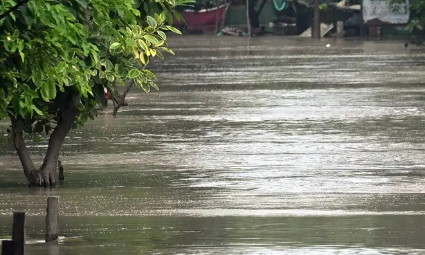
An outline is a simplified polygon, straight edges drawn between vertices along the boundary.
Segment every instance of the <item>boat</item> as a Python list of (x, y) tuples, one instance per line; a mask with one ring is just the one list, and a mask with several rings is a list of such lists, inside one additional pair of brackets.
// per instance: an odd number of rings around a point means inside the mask
[(217, 7), (206, 9), (202, 9), (198, 11), (193, 10), (189, 9), (182, 11), (182, 15), (185, 21), (185, 23), (182, 21), (174, 20), (174, 26), (180, 28), (184, 28), (189, 31), (197, 31), (208, 32), (215, 31), (220, 24), (222, 23), (225, 16), (225, 13), (229, 4), (224, 4)]

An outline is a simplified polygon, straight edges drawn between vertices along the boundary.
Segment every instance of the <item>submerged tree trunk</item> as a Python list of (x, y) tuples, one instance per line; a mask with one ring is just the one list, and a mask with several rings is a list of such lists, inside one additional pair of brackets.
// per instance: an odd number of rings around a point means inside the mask
[(126, 83), (124, 90), (122, 94), (119, 93), (117, 89), (117, 86), (114, 87), (114, 91), (113, 100), (114, 105), (113, 116), (116, 116), (120, 107), (128, 105), (127, 104), (125, 100), (126, 95), (127, 95), (131, 88), (134, 84), (135, 83), (133, 79), (131, 80), (127, 80)]
[(11, 116), (13, 142), (21, 163), (26, 177), (31, 186), (37, 186), (41, 185), (40, 181), (41, 181), (40, 175), (38, 173), (34, 165), (27, 148), (24, 140), (22, 131), (19, 127), (19, 122), (22, 120), (18, 120)]
[(22, 120), (11, 117), (12, 127), (12, 132), (14, 145), (22, 165), (26, 177), (31, 187), (45, 187), (49, 186), (53, 187), (56, 186), (57, 178), (57, 172), (59, 153), (62, 145), (67, 134), (71, 128), (74, 121), (77, 115), (78, 111), (77, 107), (80, 101), (80, 97), (75, 95), (70, 98), (68, 107), (62, 114), (58, 120), (58, 123), (51, 135), (49, 140), (48, 147), (44, 160), (40, 168), (36, 169), (28, 151), (24, 140), (22, 131), (19, 127)]

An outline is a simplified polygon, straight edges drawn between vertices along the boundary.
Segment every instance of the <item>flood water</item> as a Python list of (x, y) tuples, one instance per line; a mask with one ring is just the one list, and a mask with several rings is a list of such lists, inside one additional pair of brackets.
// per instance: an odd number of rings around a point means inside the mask
[[(204, 37), (173, 37), (170, 44), (178, 56), (154, 62), (152, 70), (159, 74), (161, 92), (145, 94), (135, 90), (128, 99), (130, 106), (123, 109), (115, 119), (105, 112), (81, 129), (72, 132), (67, 139), (61, 158), (64, 164), (66, 181), (63, 186), (51, 191), (27, 189), (21, 168), (12, 149), (2, 144), (0, 151), (0, 234), (4, 239), (10, 235), (13, 210), (27, 211), (28, 255), (111, 254), (400, 254), (425, 254), (425, 114), (425, 50), (418, 48), (405, 49), (402, 42), (326, 41), (316, 42), (306, 39), (275, 37), (253, 38), (248, 42), (246, 38)], [(43, 245), (45, 205), (48, 195), (60, 196), (61, 241), (57, 247)], [(46, 145), (30, 144), (34, 158), (39, 161)]]

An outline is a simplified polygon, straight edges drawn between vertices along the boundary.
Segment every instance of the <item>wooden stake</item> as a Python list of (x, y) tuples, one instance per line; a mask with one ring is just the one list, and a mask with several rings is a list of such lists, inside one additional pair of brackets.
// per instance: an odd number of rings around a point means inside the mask
[(58, 242), (59, 230), (59, 198), (57, 197), (48, 197), (47, 204), (46, 226), (45, 239), (46, 242), (52, 242), (56, 243)]
[(12, 238), (14, 245), (14, 255), (25, 255), (25, 212), (14, 212), (13, 215), (13, 223)]
[(5, 255), (13, 255), (15, 254), (14, 249), (14, 242), (11, 240), (3, 240), (2, 243), (2, 253), (0, 254)]

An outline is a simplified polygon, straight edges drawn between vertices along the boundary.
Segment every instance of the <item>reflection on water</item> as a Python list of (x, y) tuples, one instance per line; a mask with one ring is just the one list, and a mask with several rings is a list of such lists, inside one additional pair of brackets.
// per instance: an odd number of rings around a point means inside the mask
[[(10, 235), (11, 213), (15, 210), (26, 210), (30, 216), (28, 220), (29, 241), (35, 242), (43, 238), (44, 207), (46, 195), (61, 196), (61, 235), (65, 237), (58, 246), (48, 248), (43, 244), (29, 244), (28, 254), (221, 254), (424, 254), (425, 247), (422, 241), (425, 220), (424, 139), (424, 63), (425, 49), (404, 49), (403, 44), (352, 41), (331, 42), (331, 48), (323, 47), (328, 43), (274, 37), (253, 39), (247, 49), (247, 40), (237, 38), (192, 37), (172, 40), (178, 56), (169, 58), (164, 62), (155, 62), (152, 68), (160, 77), (161, 92), (147, 95), (136, 91), (128, 100), (131, 106), (122, 109), (117, 119), (104, 114), (83, 128), (71, 133), (64, 148), (65, 186), (52, 191), (26, 189), (17, 158), (8, 147), (0, 147), (0, 236)], [(32, 145), (31, 149), (38, 160), (45, 146)]]

